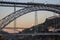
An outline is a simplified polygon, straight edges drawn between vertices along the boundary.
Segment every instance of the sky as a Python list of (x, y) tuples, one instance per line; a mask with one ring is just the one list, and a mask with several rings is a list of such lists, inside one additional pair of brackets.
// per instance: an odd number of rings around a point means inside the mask
[[(25, 28), (29, 28), (33, 26), (34, 24), (35, 26), (35, 12), (31, 12), (31, 13), (26, 14), (16, 19), (16, 27)], [(43, 23), (45, 22), (46, 18), (56, 15), (58, 15), (56, 13), (48, 11), (37, 11), (38, 18), (37, 16), (38, 20), (38, 24)], [(13, 11), (14, 13), (14, 8), (12, 7), (4, 7), (0, 6), (0, 20), (6, 16), (12, 13)], [(34, 0), (34, 1), (34, 2), (39, 3), (43, 3), (56, 4), (60, 4), (60, 0)], [(15, 1), (20, 2), (32, 2), (33, 0), (4, 0), (5, 1), (10, 1), (14, 2), (12, 1), (17, 2)], [(14, 21), (12, 22), (5, 27), (13, 27), (14, 29)], [(20, 9), (23, 9), (21, 8), (16, 8), (16, 11)], [(2, 30), (9, 31), (5, 29), (4, 29)], [(11, 32), (11, 31), (14, 32), (12, 30), (8, 30)], [(21, 32), (23, 29), (20, 29)], [(0, 0), (1, 2), (2, 0)]]

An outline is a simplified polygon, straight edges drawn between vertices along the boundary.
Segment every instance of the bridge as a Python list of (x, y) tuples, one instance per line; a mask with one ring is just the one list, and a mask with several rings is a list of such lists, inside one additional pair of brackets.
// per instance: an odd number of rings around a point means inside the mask
[[(27, 37), (30, 35), (34, 36), (37, 35), (60, 35), (60, 33), (43, 33), (45, 32), (39, 33), (27, 33), (21, 32), (23, 33), (17, 33), (11, 34), (6, 32), (1, 29), (3, 29), (10, 23), (20, 17), (31, 12), (36, 11), (42, 10), (49, 11), (59, 14), (60, 14), (60, 5), (54, 4), (50, 4), (38, 3), (24, 3), (16, 2), (12, 2), (0, 1), (0, 6), (9, 7), (14, 7), (14, 8), (18, 7), (22, 7), (22, 9), (16, 11), (15, 9), (14, 12), (13, 12), (0, 20), (0, 34), (2, 34), (8, 38), (9, 39), (11, 38), (12, 39), (16, 37), (18, 34), (18, 36), (25, 35), (23, 36), (27, 35)], [(18, 29), (18, 28), (17, 27), (17, 29)], [(10, 37), (8, 37), (8, 36), (9, 36)]]
[[(0, 2), (2, 7), (2, 4), (12, 4), (18, 5), (16, 4), (21, 5), (26, 5), (24, 7), (24, 8), (21, 9), (17, 11), (12, 13), (0, 20), (0, 29), (2, 29), (7, 25), (17, 18), (21, 16), (30, 12), (41, 10), (45, 10), (54, 12), (60, 14), (60, 5), (58, 5), (46, 4), (34, 3), (21, 3), (9, 2)], [(27, 4), (27, 7), (25, 7), (26, 6)], [(6, 5), (4, 5), (4, 6), (5, 6)]]
[[(0, 20), (0, 30), (2, 30), (4, 28), (10, 23), (16, 19), (22, 16), (23, 15), (30, 13), (30, 12), (42, 10), (49, 11), (59, 14), (60, 14), (60, 5), (53, 4), (49, 4), (37, 3), (25, 3), (13, 2), (0, 1), (0, 6), (11, 7), (23, 7), (23, 8), (14, 12), (13, 12)], [(25, 33), (25, 35), (26, 35), (26, 34)], [(38, 33), (38, 35), (39, 35), (39, 34)]]

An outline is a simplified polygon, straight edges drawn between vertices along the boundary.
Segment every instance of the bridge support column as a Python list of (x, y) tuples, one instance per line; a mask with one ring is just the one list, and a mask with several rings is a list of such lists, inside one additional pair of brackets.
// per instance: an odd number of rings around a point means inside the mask
[[(36, 10), (35, 13), (35, 26), (38, 24), (38, 15)], [(37, 27), (35, 27), (35, 31), (34, 30), (35, 34), (37, 31)]]
[[(16, 18), (14, 21), (14, 33), (16, 30)], [(16, 11), (16, 7), (14, 3), (14, 13)]]

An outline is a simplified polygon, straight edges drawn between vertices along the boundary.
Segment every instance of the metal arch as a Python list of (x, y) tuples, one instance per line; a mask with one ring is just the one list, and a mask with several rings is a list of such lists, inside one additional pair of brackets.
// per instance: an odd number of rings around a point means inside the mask
[(14, 20), (19, 17), (23, 15), (33, 11), (44, 10), (50, 11), (60, 14), (60, 10), (52, 7), (47, 6), (43, 6), (39, 5), (41, 6), (34, 6), (26, 7), (15, 12), (14, 12), (0, 20), (0, 29), (2, 29)]

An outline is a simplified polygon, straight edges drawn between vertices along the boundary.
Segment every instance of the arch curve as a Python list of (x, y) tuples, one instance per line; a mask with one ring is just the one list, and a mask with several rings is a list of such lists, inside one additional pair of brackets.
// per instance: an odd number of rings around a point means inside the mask
[(0, 20), (0, 29), (2, 29), (7, 25), (17, 18), (21, 16), (30, 12), (41, 10), (51, 11), (56, 13), (60, 14), (60, 10), (52, 7), (44, 6), (33, 6), (29, 7), (26, 7), (17, 11), (12, 13)]

